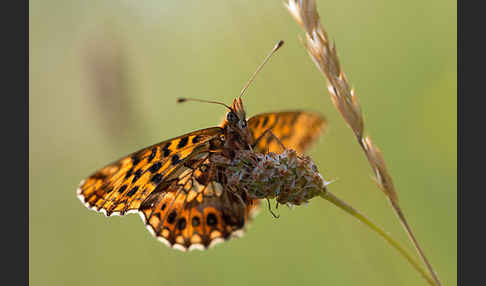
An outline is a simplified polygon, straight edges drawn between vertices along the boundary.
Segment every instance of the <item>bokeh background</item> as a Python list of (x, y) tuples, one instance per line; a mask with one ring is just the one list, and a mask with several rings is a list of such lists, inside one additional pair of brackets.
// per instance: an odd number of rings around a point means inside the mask
[[(248, 114), (296, 108), (319, 111), (326, 115), (330, 128), (310, 152), (326, 180), (336, 180), (329, 189), (365, 213), (414, 252), (386, 199), (373, 182), (370, 168), (353, 135), (330, 101), (326, 83), (298, 41), (303, 32), (279, 1), (220, 0), (216, 1), (130, 1), (77, 1), (43, 0), (30, 3), (30, 285), (296, 285), (426, 285), (424, 281), (401, 256), (374, 233), (334, 206), (316, 197), (309, 205), (292, 209), (280, 208), (281, 219), (274, 219), (264, 207), (243, 238), (221, 244), (208, 251), (184, 253), (167, 248), (146, 231), (138, 215), (108, 218), (85, 208), (76, 197), (75, 190), (80, 180), (105, 164), (148, 145), (194, 130), (217, 125), (226, 110), (216, 105), (192, 103), (177, 106), (175, 99), (180, 96), (231, 102), (276, 41), (283, 39), (287, 43), (262, 71), (244, 98)], [(341, 1), (317, 0), (322, 21), (331, 38), (335, 40), (343, 67), (362, 104), (367, 132), (382, 150), (399, 192), (401, 204), (425, 251), (445, 285), (455, 285), (457, 276), (456, 59), (456, 1), (345, 0)]]

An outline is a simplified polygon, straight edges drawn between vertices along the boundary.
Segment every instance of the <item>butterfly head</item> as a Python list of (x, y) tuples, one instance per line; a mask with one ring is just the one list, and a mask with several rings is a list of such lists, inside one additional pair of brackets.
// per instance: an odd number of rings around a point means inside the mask
[(232, 106), (227, 113), (222, 125), (224, 129), (229, 142), (233, 144), (239, 145), (240, 148), (247, 149), (249, 144), (250, 146), (253, 142), (253, 138), (247, 125), (246, 116), (245, 110), (241, 98), (239, 97), (234, 100)]

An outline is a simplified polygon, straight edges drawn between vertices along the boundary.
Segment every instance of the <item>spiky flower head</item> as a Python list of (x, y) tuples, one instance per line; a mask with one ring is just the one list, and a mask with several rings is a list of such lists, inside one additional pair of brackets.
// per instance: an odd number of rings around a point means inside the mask
[(325, 181), (312, 160), (309, 156), (301, 155), (297, 154), (295, 150), (287, 149), (282, 154), (273, 153), (261, 154), (250, 151), (242, 150), (237, 151), (233, 160), (219, 158), (218, 163), (225, 166), (225, 173), (227, 180), (227, 187), (237, 192), (244, 192), (250, 197), (254, 199), (271, 199), (276, 198), (277, 202), (281, 204), (294, 205), (300, 205), (307, 202), (312, 198), (326, 192), (326, 185), (330, 183)]

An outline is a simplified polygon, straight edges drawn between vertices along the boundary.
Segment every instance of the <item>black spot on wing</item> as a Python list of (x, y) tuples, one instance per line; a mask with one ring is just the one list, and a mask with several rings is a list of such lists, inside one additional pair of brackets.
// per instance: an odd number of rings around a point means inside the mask
[(253, 128), (258, 128), (258, 127), (260, 123), (260, 118), (256, 118), (255, 120), (252, 120), (251, 124)]
[(121, 187), (120, 188), (118, 191), (118, 193), (122, 193), (126, 190), (127, 186), (128, 185), (124, 185)]
[(201, 139), (201, 136), (199, 135), (197, 135), (192, 138), (192, 143), (194, 144), (198, 143)]
[(161, 182), (162, 178), (162, 175), (160, 174), (156, 174), (152, 177), (151, 181), (157, 185)]
[(188, 139), (188, 137), (185, 137), (181, 138), (177, 146), (177, 148), (182, 148), (186, 146), (188, 142), (189, 137)]
[(180, 218), (177, 223), (177, 228), (180, 230), (184, 230), (186, 226), (186, 219), (184, 218)]
[(162, 150), (163, 152), (164, 157), (166, 157), (170, 155), (171, 151), (169, 148), (169, 147), (171, 143), (170, 142), (168, 143), (164, 146)]
[(213, 213), (209, 213), (207, 217), (207, 221), (206, 219), (207, 225), (212, 226), (218, 225), (217, 224), (217, 218), (215, 214)]
[(127, 194), (127, 196), (131, 197), (134, 193), (135, 194), (139, 187), (137, 186), (133, 187)]
[(268, 128), (270, 129), (275, 127), (279, 124), (279, 120), (281, 119), (281, 116), (277, 115), (275, 117), (275, 121), (271, 127)]
[(174, 155), (173, 155), (171, 160), (171, 164), (174, 165), (178, 164), (181, 160), (179, 156), (176, 154)]
[(198, 227), (200, 224), (200, 218), (196, 216), (192, 218), (192, 226), (194, 227)]
[(139, 165), (137, 164), (141, 161), (140, 160), (137, 156), (133, 156), (131, 157), (133, 166)]
[(263, 121), (262, 124), (262, 128), (266, 126), (268, 122), (269, 118), (269, 116), (265, 116)]
[(142, 173), (142, 169), (138, 169), (134, 174), (134, 176), (132, 180), (132, 184), (134, 183), (141, 177)]
[(167, 221), (170, 224), (174, 223), (175, 219), (176, 219), (177, 213), (174, 209), (168, 216)]
[(157, 152), (157, 148), (153, 147), (155, 148), (152, 148), (151, 153), (149, 156), (147, 160), (148, 160), (148, 164), (149, 163), (155, 158)]
[(127, 179), (132, 175), (133, 171), (133, 166), (132, 168), (128, 170), (125, 176), (125, 179)]
[(162, 165), (161, 162), (157, 162), (155, 163), (148, 169), (151, 173), (155, 173), (156, 172), (160, 169)]

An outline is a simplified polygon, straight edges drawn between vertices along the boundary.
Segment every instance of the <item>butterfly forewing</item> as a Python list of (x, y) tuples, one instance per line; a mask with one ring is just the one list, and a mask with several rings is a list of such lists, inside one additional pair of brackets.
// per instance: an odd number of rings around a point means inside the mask
[(326, 119), (321, 115), (317, 113), (304, 111), (286, 111), (282, 112), (268, 113), (259, 114), (248, 119), (248, 125), (256, 144), (253, 149), (258, 153), (275, 152), (282, 152), (283, 150), (280, 144), (273, 135), (275, 135), (286, 148), (293, 149), (300, 153), (305, 152), (324, 130), (326, 126)]
[(179, 170), (182, 165), (190, 159), (206, 152), (211, 148), (211, 140), (219, 138), (223, 132), (221, 128), (215, 127), (193, 132), (150, 146), (123, 158), (103, 168), (81, 182), (78, 192), (78, 196), (87, 207), (103, 212), (107, 215), (116, 214), (124, 214), (129, 211), (138, 209), (141, 203), (161, 184), (166, 184), (172, 174)]

